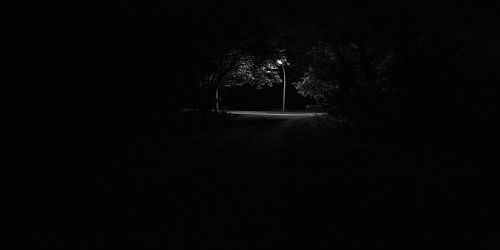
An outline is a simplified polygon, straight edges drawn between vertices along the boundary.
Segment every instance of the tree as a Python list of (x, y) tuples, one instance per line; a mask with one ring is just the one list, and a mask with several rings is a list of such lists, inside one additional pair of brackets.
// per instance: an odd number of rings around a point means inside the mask
[(293, 83), (297, 90), (299, 94), (315, 99), (318, 104), (331, 104), (331, 97), (338, 88), (338, 84), (334, 81), (330, 81), (321, 79), (313, 69), (314, 68), (310, 68), (299, 81)]
[(217, 57), (209, 63), (200, 76), (199, 81), (201, 88), (206, 90), (209, 93), (215, 91), (215, 110), (220, 112), (220, 99), (219, 97), (220, 89), (230, 87), (246, 85), (250, 85), (259, 88), (266, 86), (272, 86), (279, 83), (281, 81), (279, 76), (277, 67), (272, 59), (259, 60), (254, 56), (241, 50), (233, 49), (220, 56)]
[[(493, 43), (499, 40), (498, 31), (498, 23), (492, 22), (495, 15), (495, 8), (486, 4), (456, 1), (444, 1), (440, 3), (376, 1), (355, 1), (337, 0), (335, 1), (319, 1), (318, 5), (309, 5), (309, 12), (302, 16), (302, 29), (296, 32), (309, 33), (310, 52), (304, 56), (304, 77), (295, 85), (302, 89), (303, 94), (316, 95), (321, 94), (323, 98), (336, 102), (341, 110), (361, 114), (375, 114), (375, 110), (380, 109), (383, 115), (390, 114), (384, 109), (391, 107), (399, 118), (405, 115), (415, 117), (416, 113), (427, 115), (430, 111), (448, 114), (456, 111), (458, 107), (468, 108), (460, 102), (468, 102), (471, 107), (486, 100), (479, 95), (487, 96), (487, 81), (470, 85), (485, 74), (486, 64), (496, 62), (492, 53)], [(339, 87), (334, 91), (323, 91), (331, 85)], [(471, 93), (482, 93), (472, 99)], [(490, 50), (490, 56), (486, 56), (486, 50)]]

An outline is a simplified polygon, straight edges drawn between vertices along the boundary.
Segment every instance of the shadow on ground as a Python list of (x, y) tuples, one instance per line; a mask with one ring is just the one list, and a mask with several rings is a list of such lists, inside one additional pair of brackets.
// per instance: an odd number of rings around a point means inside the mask
[(152, 126), (137, 125), (134, 129), (115, 131), (111, 134), (96, 132), (71, 150), (60, 150), (68, 157), (61, 157), (51, 166), (32, 166), (27, 168), (31, 173), (8, 193), (7, 199), (13, 203), (14, 227), (31, 231), (22, 242), (39, 249), (111, 249), (320, 249), (418, 249), (436, 246), (442, 248), (471, 247), (478, 248), (494, 243), (498, 208), (495, 203), (498, 186), (496, 176), (488, 176), (478, 159), (438, 157), (430, 150), (387, 144), (343, 131), (325, 123), (322, 117), (266, 117), (254, 115), (228, 115), (215, 117), (179, 114), (175, 118), (157, 118)]

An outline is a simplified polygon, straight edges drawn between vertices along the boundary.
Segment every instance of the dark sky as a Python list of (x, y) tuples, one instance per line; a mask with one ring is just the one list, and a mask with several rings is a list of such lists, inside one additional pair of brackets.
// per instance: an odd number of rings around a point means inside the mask
[[(174, 92), (185, 87), (177, 85), (180, 79), (191, 80), (193, 65), (247, 39), (253, 40), (256, 48), (278, 38), (288, 25), (282, 2), (236, 1), (186, 1), (175, 3), (168, 1), (89, 1), (76, 3), (39, 3), (35, 5), (15, 3), (3, 10), (9, 10), (6, 16), (8, 26), (7, 33), (9, 44), (10, 76), (13, 88), (23, 88), (13, 82), (23, 82), (31, 94), (23, 93), (36, 102), (41, 102), (45, 97), (60, 102), (73, 102), (79, 103), (93, 101), (97, 103), (108, 102), (132, 102), (136, 100), (161, 98), (147, 96), (160, 92)], [(142, 82), (138, 86), (133, 80)], [(171, 87), (161, 85), (171, 83)]]
[[(273, 42), (286, 49), (291, 60), (308, 49), (311, 35), (306, 27), (326, 13), (333, 1), (269, 1), (257, 0), (235, 1), (183, 1), (174, 3), (170, 1), (120, 1), (96, 1), (74, 2), (62, 1), (31, 4), (20, 2), (3, 4), (2, 13), (6, 24), (8, 73), (6, 74), (9, 85), (15, 89), (20, 98), (40, 103), (47, 99), (78, 106), (83, 104), (100, 106), (104, 102), (117, 103), (158, 102), (169, 93), (188, 95), (187, 82), (193, 81), (194, 72), (200, 64), (229, 47), (250, 40), (255, 49), (261, 49)], [(349, 4), (344, 7), (354, 9), (356, 15), (383, 21), (393, 18), (403, 24), (414, 16), (422, 15), (426, 10), (440, 18), (446, 26), (448, 15), (464, 17), (463, 22), (454, 26), (466, 27), (473, 20), (494, 19), (496, 11), (486, 4), (465, 2), (458, 4), (460, 12), (448, 11), (448, 5), (452, 3), (457, 6), (458, 1), (438, 2), (404, 2), (343, 1)], [(352, 20), (363, 24), (364, 19), (353, 16)], [(386, 29), (387, 34), (391, 35), (394, 30)], [(437, 31), (441, 26), (435, 25)], [(293, 79), (293, 69), (290, 74)]]

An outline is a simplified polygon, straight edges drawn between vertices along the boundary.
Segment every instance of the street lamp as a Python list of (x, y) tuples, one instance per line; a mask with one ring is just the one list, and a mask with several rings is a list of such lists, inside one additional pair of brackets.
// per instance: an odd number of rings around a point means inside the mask
[(277, 63), (282, 66), (283, 74), (283, 95), (282, 108), (282, 112), (286, 111), (285, 110), (285, 104), (286, 88), (286, 75), (285, 73), (284, 62), (278, 58)]

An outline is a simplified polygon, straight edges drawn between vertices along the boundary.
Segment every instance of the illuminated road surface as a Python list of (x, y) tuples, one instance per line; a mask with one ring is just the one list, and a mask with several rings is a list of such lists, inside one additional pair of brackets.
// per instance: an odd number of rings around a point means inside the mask
[(245, 115), (266, 116), (274, 116), (295, 117), (310, 117), (320, 115), (324, 115), (327, 113), (323, 113), (303, 112), (287, 112), (267, 111), (247, 111), (233, 110), (229, 110), (228, 113), (240, 115)]
[(200, 148), (204, 152), (210, 151), (223, 152), (229, 152), (231, 156), (240, 155), (244, 158), (248, 155), (259, 155), (258, 159), (253, 159), (260, 162), (263, 161), (268, 165), (278, 157), (283, 157), (282, 151), (288, 147), (288, 136), (301, 122), (322, 114), (321, 113), (289, 112), (285, 113), (269, 111), (247, 111), (231, 110), (226, 112), (237, 116), (232, 118), (235, 125), (219, 130), (211, 131), (194, 135), (193, 137), (184, 139), (184, 143), (189, 145), (191, 149), (193, 144)]

